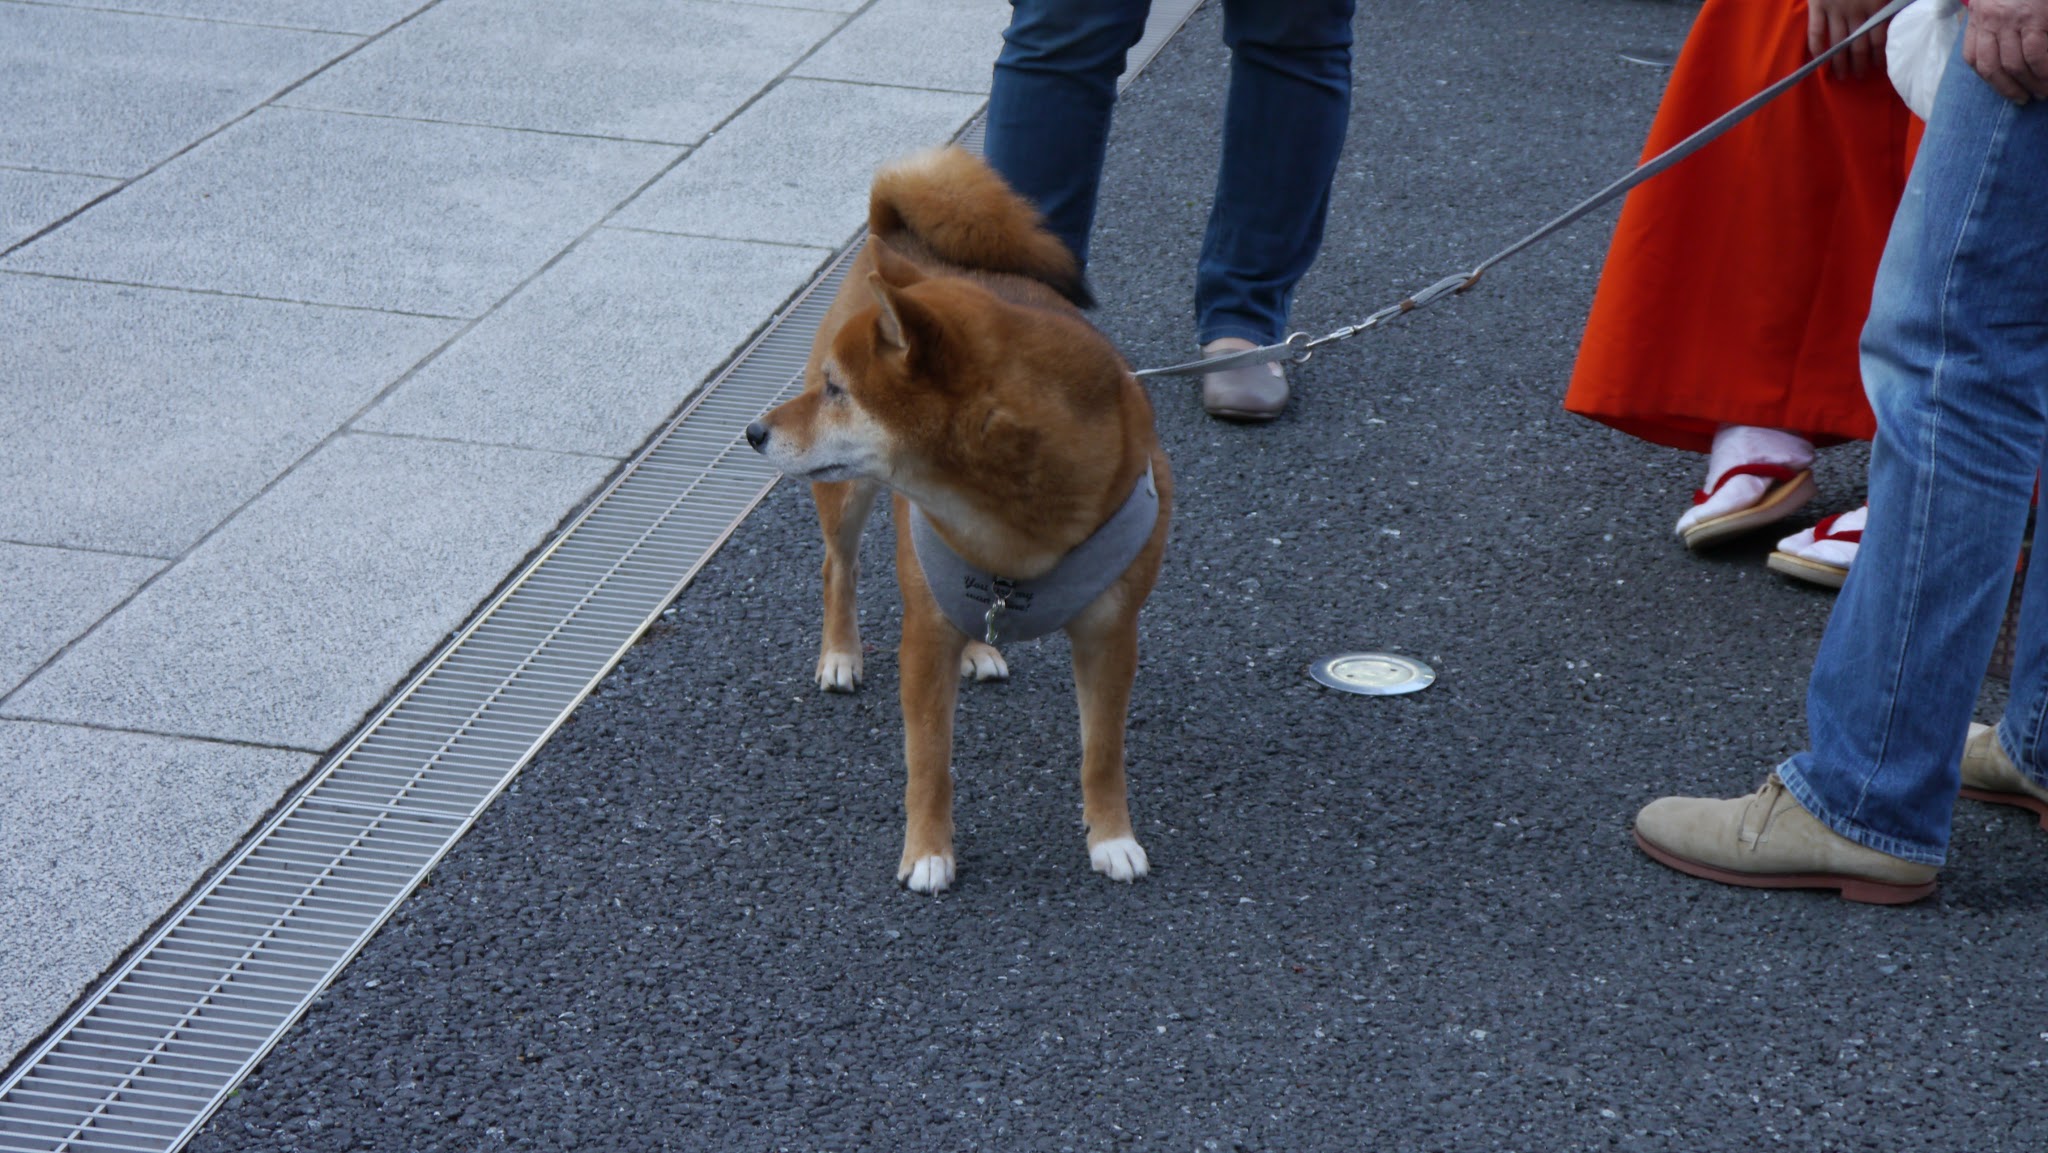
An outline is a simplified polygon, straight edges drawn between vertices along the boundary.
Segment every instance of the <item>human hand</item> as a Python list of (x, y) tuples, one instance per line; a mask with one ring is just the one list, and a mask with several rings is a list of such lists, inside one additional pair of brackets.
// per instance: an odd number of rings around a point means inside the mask
[[(1845, 38), (1883, 7), (1888, 0), (1808, 0), (1808, 46), (1810, 54), (1817, 56)], [(1835, 59), (1829, 67), (1837, 77), (1866, 75), (1874, 64), (1881, 72), (1883, 66), (1887, 27), (1880, 26)]]
[(2005, 98), (2023, 106), (2032, 98), (2048, 99), (2048, 0), (1974, 0), (1964, 32), (1963, 60)]

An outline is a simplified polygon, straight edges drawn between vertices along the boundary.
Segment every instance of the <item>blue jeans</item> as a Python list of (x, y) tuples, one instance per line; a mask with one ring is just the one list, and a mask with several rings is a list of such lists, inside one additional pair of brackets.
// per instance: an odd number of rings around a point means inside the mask
[[(2048, 103), (2016, 107), (1998, 95), (1956, 55), (1949, 65), (1881, 264), (1862, 341), (1862, 373), (1878, 425), (1869, 478), (1870, 516), (1858, 555), (1827, 627), (1808, 690), (1810, 749), (1787, 760), (1778, 773), (1799, 803), (1838, 833), (1883, 853), (1938, 866), (1946, 856), (1967, 727), (2001, 621), (2048, 436)], [(2048, 553), (2037, 552), (2029, 567), (2010, 702), (1999, 732), (2004, 749), (2036, 780), (2048, 785)]]
[[(1232, 335), (1267, 344), (1284, 336), (1293, 290), (1320, 250), (1332, 182), (1349, 119), (1353, 0), (1225, 0), (1223, 39), (1232, 51), (1221, 165), (1196, 277), (1197, 334), (1202, 343)], [(1042, 210), (1050, 226), (1085, 265), (1118, 76), (1143, 30), (1150, 0), (1012, 0), (1013, 16), (995, 66), (986, 122), (985, 154), (995, 169)]]

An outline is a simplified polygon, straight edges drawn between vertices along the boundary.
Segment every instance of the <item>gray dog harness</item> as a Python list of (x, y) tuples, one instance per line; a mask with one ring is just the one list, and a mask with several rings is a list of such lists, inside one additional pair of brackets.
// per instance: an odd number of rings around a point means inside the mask
[(1159, 499), (1150, 464), (1127, 499), (1113, 516), (1044, 575), (1028, 580), (1012, 580), (972, 567), (946, 544), (924, 513), (913, 504), (910, 516), (911, 541), (926, 580), (947, 619), (969, 637), (977, 637), (990, 644), (1033, 639), (1060, 629), (1111, 586), (1141, 553), (1158, 521)]

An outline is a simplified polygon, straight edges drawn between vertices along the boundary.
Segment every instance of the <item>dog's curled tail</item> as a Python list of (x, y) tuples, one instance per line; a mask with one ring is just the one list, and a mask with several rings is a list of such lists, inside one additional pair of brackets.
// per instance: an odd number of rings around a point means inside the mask
[(870, 191), (869, 232), (888, 241), (907, 232), (940, 260), (963, 268), (1025, 276), (1044, 283), (1081, 308), (1093, 307), (1094, 301), (1071, 251), (1045, 227), (1042, 216), (981, 159), (956, 146), (922, 151), (879, 169)]

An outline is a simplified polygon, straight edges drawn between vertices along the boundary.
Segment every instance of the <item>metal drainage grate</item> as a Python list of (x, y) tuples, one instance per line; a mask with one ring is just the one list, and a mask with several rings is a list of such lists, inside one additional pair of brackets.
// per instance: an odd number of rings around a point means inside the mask
[[(149, 939), (0, 1084), (0, 1153), (166, 1153), (179, 1148), (288, 1029), (770, 489), (778, 475), (738, 437), (746, 423), (799, 389), (811, 337), (859, 245), (859, 237), (429, 664)], [(1121, 82), (1127, 85), (1190, 15), (1200, 0), (1160, 2)], [(979, 150), (979, 118), (960, 141)]]

